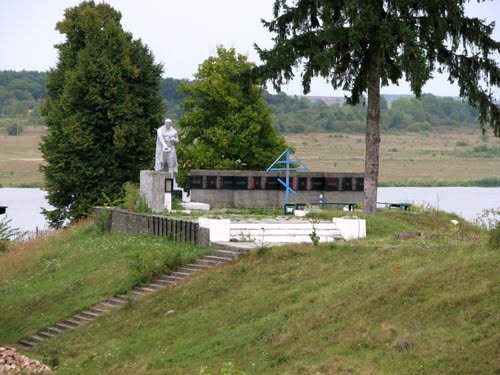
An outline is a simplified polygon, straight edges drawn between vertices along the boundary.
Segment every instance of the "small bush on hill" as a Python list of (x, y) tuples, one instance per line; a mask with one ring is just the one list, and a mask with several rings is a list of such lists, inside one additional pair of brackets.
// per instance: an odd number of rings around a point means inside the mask
[(500, 223), (497, 223), (495, 227), (489, 231), (489, 244), (491, 248), (496, 249), (500, 249)]
[(22, 133), (24, 129), (23, 128), (21, 125), (18, 125), (14, 123), (15, 124), (8, 125), (6, 129), (7, 135), (11, 136), (15, 136)]

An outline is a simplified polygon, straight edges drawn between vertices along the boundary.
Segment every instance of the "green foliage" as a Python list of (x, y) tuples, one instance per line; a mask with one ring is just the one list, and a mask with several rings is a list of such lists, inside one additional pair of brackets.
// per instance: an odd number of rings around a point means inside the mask
[(111, 227), (112, 223), (112, 212), (108, 209), (104, 208), (99, 211), (95, 221), (95, 225), (97, 229), (100, 233), (105, 233), (110, 232)]
[(320, 239), (320, 238), (316, 231), (316, 229), (313, 225), (313, 230), (309, 235), (310, 238), (312, 243), (314, 247), (318, 246)]
[(262, 97), (262, 91), (247, 78), (254, 66), (245, 56), (236, 53), (234, 49), (217, 47), (217, 56), (210, 57), (201, 64), (193, 83), (181, 85), (181, 93), (187, 96), (182, 105), (185, 112), (179, 122), (182, 130), (177, 151), (179, 163), (179, 181), (183, 183), (190, 169), (216, 169), (261, 170), (269, 166), (280, 153), (287, 147), (283, 138), (276, 135), (271, 125), (270, 111)]
[(38, 110), (40, 103), (45, 96), (46, 92), (45, 87), (46, 73), (33, 71), (24, 71), (18, 72), (8, 70), (4, 71), (0, 71), (0, 116), (13, 117), (29, 117), (33, 123), (41, 123)]
[(12, 123), (12, 124), (6, 127), (6, 129), (7, 135), (11, 136), (15, 136), (20, 135), (23, 131), (24, 130), (22, 126), (17, 123)]
[(500, 249), (500, 223), (497, 223), (496, 226), (489, 231), (489, 240), (488, 242), (490, 247), (494, 249)]
[(137, 183), (126, 182), (123, 186), (122, 191), (122, 199), (120, 207), (130, 211), (140, 212), (147, 213), (151, 212), (144, 198), (140, 196), (140, 189)]
[(183, 210), (182, 202), (179, 198), (172, 196), (172, 209), (175, 210)]
[[(500, 83), (498, 62), (490, 58), (500, 51), (500, 45), (492, 37), (494, 23), (488, 24), (477, 18), (466, 17), (462, 0), (431, 2), (422, 2), (363, 0), (343, 2), (297, 0), (291, 4), (285, 0), (276, 0), (274, 7), (274, 20), (262, 22), (274, 36), (274, 47), (268, 50), (255, 47), (265, 64), (257, 69), (257, 74), (271, 80), (276, 89), (294, 77), (294, 69), (301, 62), (304, 66), (302, 81), (305, 93), (309, 92), (311, 79), (319, 75), (331, 82), (334, 89), (341, 89), (351, 92), (347, 102), (354, 104), (360, 102), (368, 87), (370, 72), (376, 71), (382, 86), (396, 84), (404, 77), (410, 84), (412, 91), (418, 96), (435, 69), (448, 71), (450, 80), (458, 83), (461, 96), (478, 109), (481, 124), (489, 123), (493, 128), (496, 136), (500, 136), (500, 111), (488, 89), (477, 83), (483, 79), (491, 87), (498, 87)], [(459, 111), (449, 115), (459, 121), (469, 114)], [(424, 121), (427, 111), (415, 111), (417, 122)], [(451, 98), (448, 105), (452, 109), (456, 105)]]
[[(362, 104), (355, 106), (343, 104), (343, 100), (339, 100), (338, 104), (327, 105), (320, 99), (312, 99), (295, 96), (289, 96), (284, 93), (273, 95), (263, 90), (263, 98), (271, 109), (272, 124), (276, 132), (283, 133), (334, 132), (364, 132), (366, 117), (366, 107)], [(430, 94), (423, 94), (420, 99), (409, 96), (401, 96), (389, 95), (393, 106), (389, 110), (386, 98), (381, 95), (381, 131), (405, 131), (420, 132), (426, 130), (439, 130), (443, 128), (467, 127), (476, 129), (478, 125), (478, 111), (465, 102), (454, 98), (437, 97)], [(24, 109), (18, 113), (9, 109), (5, 114), (10, 119), (3, 119), (0, 124), (12, 121), (25, 125), (42, 124), (42, 120), (39, 113), (39, 107), (45, 96), (46, 73), (35, 73), (40, 76), (36, 82), (33, 77), (34, 72), (22, 72), (0, 71), (0, 91), (4, 90), (7, 96), (14, 98), (16, 89), (7, 79), (2, 80), (2, 76), (8, 76), (15, 74), (17, 80), (32, 82), (35, 86), (39, 85), (43, 86), (43, 92), (39, 93), (35, 90), (33, 94), (37, 97), (34, 103), (30, 102), (29, 95), (24, 95), (12, 100), (19, 102)], [(189, 85), (191, 81), (171, 78), (161, 78), (159, 94), (162, 98), (165, 109), (164, 116), (178, 121), (184, 112), (180, 105), (187, 96), (178, 92), (181, 84)], [(9, 105), (4, 104), (4, 110)], [(484, 134), (487, 140), (488, 135)]]
[(103, 203), (102, 192), (113, 200), (119, 196), (123, 184), (128, 181), (138, 181), (140, 169), (149, 169), (153, 162), (155, 143), (155, 129), (162, 124), (163, 108), (159, 94), (162, 66), (154, 63), (152, 52), (138, 40), (133, 40), (132, 35), (122, 29), (120, 22), (121, 14), (105, 3), (97, 5), (92, 0), (66, 10), (64, 19), (55, 26), (67, 39), (56, 47), (59, 52), (59, 60), (56, 68), (50, 71), (47, 78), (47, 97), (42, 109), (42, 115), (48, 128), (48, 134), (43, 139), (41, 150), (46, 163), (40, 168), (44, 172), (49, 203), (56, 208), (44, 211), (52, 227), (58, 227), (66, 220), (75, 221), (87, 216), (94, 206)]
[(13, 219), (8, 219), (5, 217), (1, 219), (0, 220), (0, 242), (4, 242), (12, 240), (14, 238), (23, 234), (19, 229), (20, 228), (12, 228), (10, 224), (12, 220)]

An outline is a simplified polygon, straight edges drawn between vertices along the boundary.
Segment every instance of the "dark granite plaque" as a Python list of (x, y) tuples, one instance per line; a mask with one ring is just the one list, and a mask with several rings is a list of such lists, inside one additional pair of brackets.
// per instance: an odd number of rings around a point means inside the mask
[(308, 178), (306, 177), (299, 177), (298, 180), (298, 189), (299, 191), (303, 191), (307, 190), (308, 180)]
[(328, 191), (338, 191), (339, 189), (339, 178), (333, 177), (329, 177), (325, 178), (325, 190)]
[(229, 190), (233, 190), (234, 188), (234, 177), (232, 176), (222, 176), (222, 189)]
[(352, 191), (353, 189), (352, 178), (350, 177), (345, 177), (347, 178), (342, 178), (342, 185), (341, 183), (342, 189), (340, 190), (345, 191)]
[(278, 190), (280, 185), (281, 185), (278, 181), (277, 179), (279, 178), (275, 177), (266, 177), (265, 184), (265, 190)]
[(190, 176), (189, 181), (189, 185), (190, 189), (203, 189), (203, 177), (201, 176)]
[(261, 178), (260, 176), (258, 177), (251, 177), (252, 180), (251, 189), (256, 190), (262, 190)]
[(206, 176), (206, 189), (217, 189), (217, 176)]
[(325, 191), (325, 178), (323, 177), (312, 177), (311, 180), (311, 190)]
[(237, 176), (233, 177), (233, 189), (238, 190), (247, 190), (248, 188), (248, 177), (244, 176)]
[(355, 191), (363, 191), (364, 189), (364, 178), (355, 178)]

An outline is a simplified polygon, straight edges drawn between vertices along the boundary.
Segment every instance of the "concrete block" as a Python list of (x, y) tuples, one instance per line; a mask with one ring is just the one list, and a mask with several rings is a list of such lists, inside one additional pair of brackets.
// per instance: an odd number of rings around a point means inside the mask
[(184, 202), (180, 204), (183, 206), (182, 207), (187, 210), (210, 210), (210, 205), (205, 203), (197, 202)]
[(145, 200), (149, 208), (155, 213), (161, 213), (165, 208), (165, 199), (166, 187), (165, 185), (166, 179), (173, 179), (174, 177), (172, 173), (159, 171), (142, 170), (140, 173), (140, 194)]
[(229, 242), (230, 240), (231, 227), (231, 223), (230, 219), (219, 219), (203, 218), (199, 218), (198, 222), (201, 228), (208, 228), (210, 232), (209, 237), (210, 242)]
[(366, 238), (366, 220), (357, 218), (333, 218), (332, 221), (341, 232), (342, 237), (346, 240), (356, 239), (361, 238)]
[(294, 215), (297, 217), (305, 217), (309, 212), (305, 210), (294, 210)]

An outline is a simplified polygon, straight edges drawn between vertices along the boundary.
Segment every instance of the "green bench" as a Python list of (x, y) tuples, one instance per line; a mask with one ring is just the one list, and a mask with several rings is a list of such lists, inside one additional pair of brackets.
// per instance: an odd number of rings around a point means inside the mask
[(389, 209), (394, 208), (398, 208), (403, 211), (409, 211), (412, 205), (413, 204), (407, 203), (400, 203), (382, 202), (377, 202), (377, 204), (381, 204), (386, 206)]

